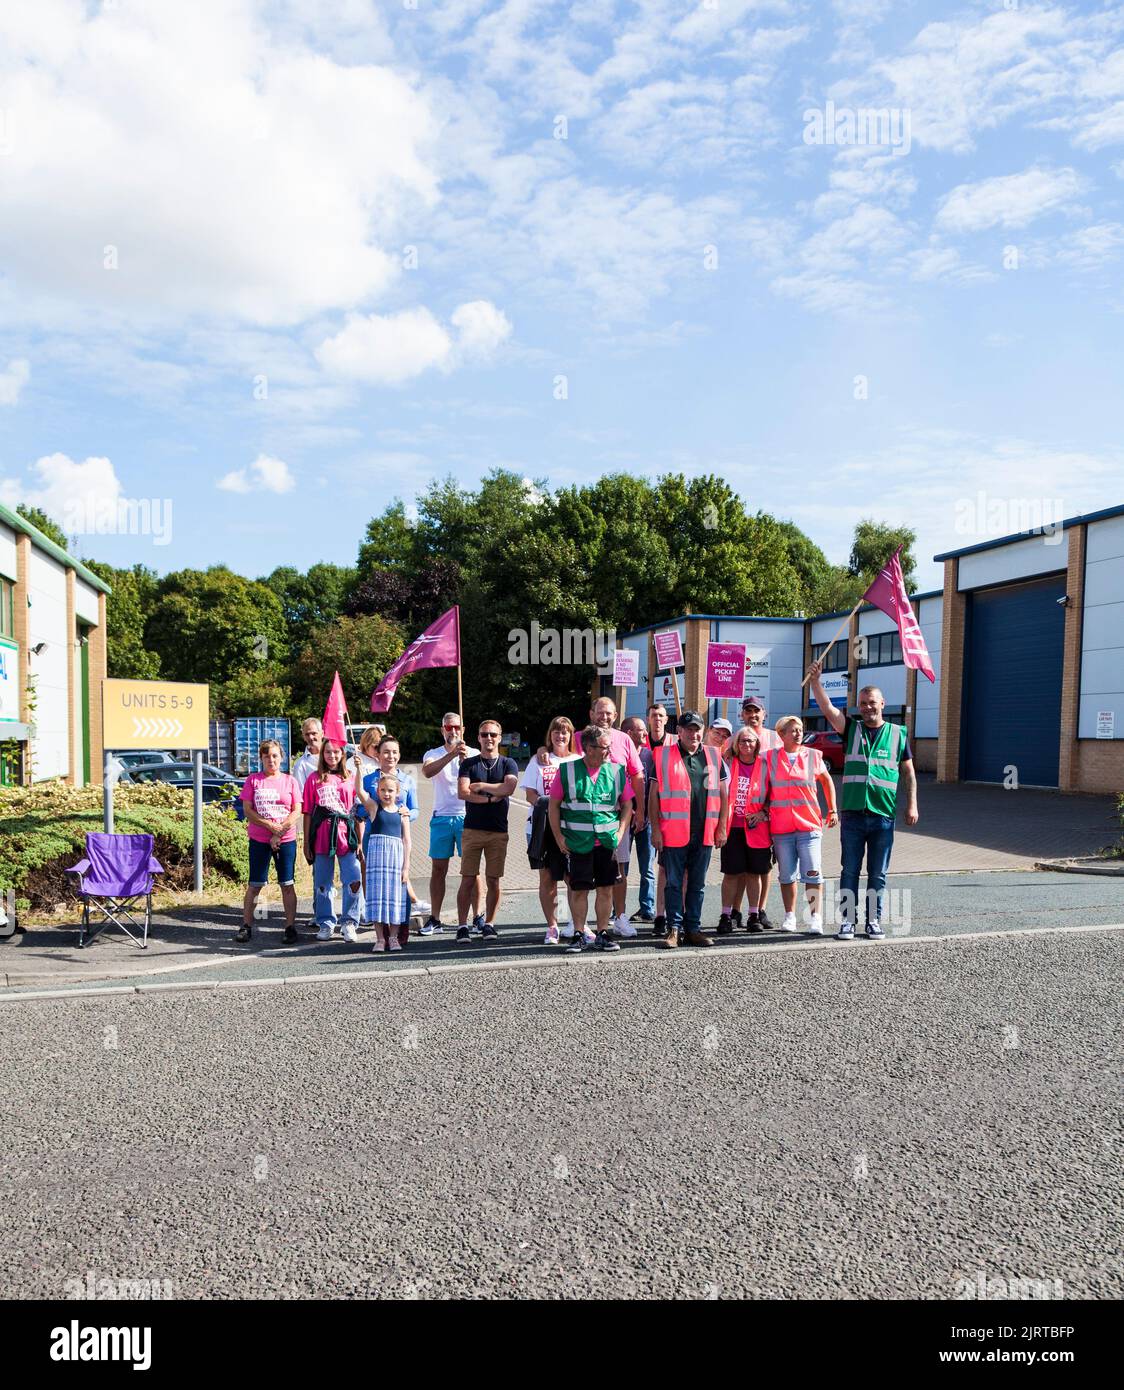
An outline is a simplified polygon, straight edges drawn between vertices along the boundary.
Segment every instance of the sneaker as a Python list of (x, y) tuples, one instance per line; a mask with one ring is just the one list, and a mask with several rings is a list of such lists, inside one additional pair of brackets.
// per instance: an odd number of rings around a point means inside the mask
[(756, 914), (751, 914), (746, 923), (745, 929), (748, 933), (757, 934), (764, 932), (765, 928), (762, 924), (760, 916)]
[(485, 918), (483, 914), (477, 914), (473, 919), (471, 927), (471, 934), (474, 936), (482, 936), (485, 925)]
[(560, 938), (564, 940), (572, 940), (575, 934), (575, 930), (572, 921), (568, 920), (563, 921), (560, 917), (558, 930)]
[(358, 941), (358, 935), (355, 925), (351, 923), (346, 923), (342, 929), (342, 937), (344, 941), (353, 944)]
[(661, 914), (656, 916), (654, 920), (652, 936), (656, 939), (664, 939), (667, 935), (667, 929), (666, 916)]
[(853, 941), (855, 937), (855, 929), (853, 924), (844, 922), (833, 938), (838, 941)]
[(252, 938), (252, 929), (250, 925), (243, 924), (239, 931), (235, 934), (233, 939), (236, 943), (243, 944), (248, 943)]
[(596, 939), (596, 934), (590, 928), (584, 927), (581, 934), (583, 942), (587, 946), (594, 946)]
[(396, 934), (390, 937), (388, 944), (388, 948), (389, 952), (400, 952), (402, 948), (401, 944)]
[(764, 909), (759, 911), (758, 920), (761, 931), (769, 931), (776, 930)]
[(612, 952), (618, 952), (621, 948), (617, 942), (613, 941), (608, 931), (597, 933), (594, 943), (594, 948), (598, 950)]
[(411, 904), (411, 915), (420, 915), (424, 914), (428, 920), (432, 920), (431, 903), (427, 901), (419, 899), (415, 899)]
[(611, 920), (609, 928), (619, 936), (627, 939), (634, 938), (638, 935), (637, 928), (622, 914)]
[(547, 928), (544, 938), (543, 945), (559, 945), (559, 929), (556, 925)]
[(817, 913), (808, 913), (805, 918), (805, 935), (814, 936), (823, 936), (823, 923), (821, 914)]
[(471, 937), (470, 928), (467, 926), (460, 926), (457, 930), (455, 940), (455, 944), (469, 944)]
[(722, 913), (717, 926), (717, 934), (722, 936), (732, 934), (735, 929), (732, 913)]
[(299, 938), (294, 926), (287, 926), (283, 934), (283, 943), (288, 945), (297, 943)]
[(885, 933), (878, 922), (868, 922), (865, 933), (868, 939), (884, 939)]
[(419, 929), (419, 934), (423, 936), (429, 936), (435, 933), (443, 930), (441, 922), (437, 919), (430, 915)]
[(643, 909), (639, 909), (630, 916), (629, 920), (634, 923), (651, 924), (654, 920), (653, 915)]
[(490, 944), (499, 940), (498, 933), (493, 924), (485, 923), (480, 934), (482, 939), (485, 944)]
[(785, 915), (779, 930), (785, 932), (793, 933), (798, 930), (796, 917), (794, 912), (788, 912)]
[(575, 936), (569, 945), (565, 949), (564, 953), (569, 954), (582, 954), (587, 947), (583, 934)]
[(318, 942), (329, 942), (332, 940), (333, 932), (332, 926), (325, 924), (319, 928), (316, 938)]
[(734, 909), (730, 915), (735, 928), (739, 930), (743, 929), (743, 916), (741, 911)]

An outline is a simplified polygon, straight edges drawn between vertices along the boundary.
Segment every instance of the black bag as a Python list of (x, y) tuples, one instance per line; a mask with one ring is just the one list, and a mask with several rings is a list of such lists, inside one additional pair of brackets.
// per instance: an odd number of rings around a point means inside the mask
[(533, 866), (540, 866), (544, 858), (548, 841), (547, 837), (552, 835), (548, 818), (548, 797), (540, 795), (532, 811), (530, 839), (528, 849), (529, 859)]

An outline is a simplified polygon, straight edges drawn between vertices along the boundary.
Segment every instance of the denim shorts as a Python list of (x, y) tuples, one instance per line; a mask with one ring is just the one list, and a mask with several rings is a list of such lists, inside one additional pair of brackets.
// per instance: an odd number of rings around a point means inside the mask
[(798, 864), (800, 881), (804, 884), (822, 882), (821, 863), (822, 831), (795, 831), (773, 836), (773, 845), (778, 867), (778, 879), (781, 884), (791, 884), (796, 880)]
[(447, 815), (431, 817), (429, 850), (430, 858), (436, 860), (446, 860), (452, 857), (454, 852), (459, 856), (462, 852), (462, 840), (464, 821), (464, 816)]
[(274, 865), (278, 883), (283, 886), (293, 885), (294, 881), (297, 843), (295, 838), (281, 843), (277, 850), (273, 850), (268, 842), (249, 839), (249, 885), (255, 887), (264, 886), (268, 881), (270, 862)]

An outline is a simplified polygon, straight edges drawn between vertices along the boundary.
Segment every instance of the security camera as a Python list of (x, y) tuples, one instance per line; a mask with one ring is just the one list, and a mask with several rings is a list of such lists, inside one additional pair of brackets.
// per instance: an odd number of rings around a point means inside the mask
[(1056, 603), (1060, 606), (1066, 606), (1069, 601), (1069, 595), (1064, 595), (1056, 599)]
[(32, 655), (37, 656), (41, 655), (47, 645), (46, 641), (41, 641), (30, 649)]

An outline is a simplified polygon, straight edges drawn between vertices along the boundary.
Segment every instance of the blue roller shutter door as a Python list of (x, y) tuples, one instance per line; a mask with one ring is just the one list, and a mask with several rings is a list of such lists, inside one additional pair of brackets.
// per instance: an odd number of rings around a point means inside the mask
[(1050, 786), (1058, 785), (1061, 696), (1065, 610), (1057, 601), (1066, 594), (1063, 576), (971, 593), (968, 598), (962, 741), (964, 752), (963, 778), (970, 781), (1003, 782), (1008, 767), (1015, 766), (1019, 785)]

